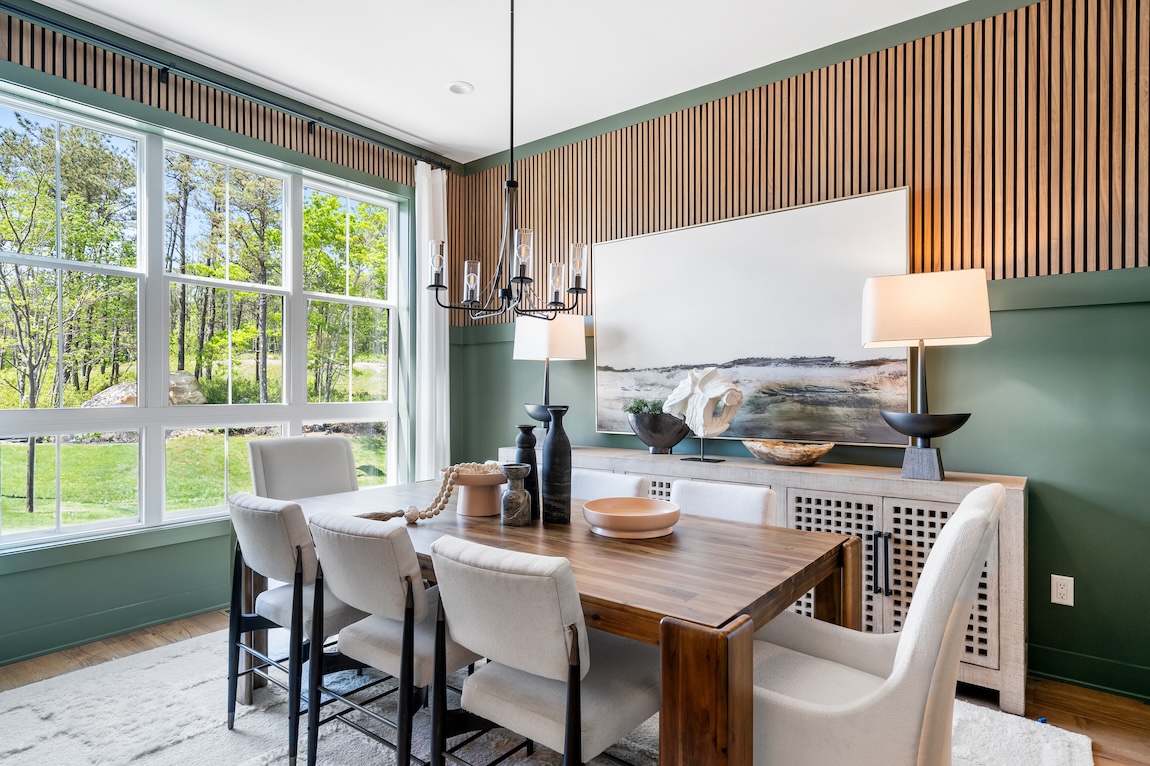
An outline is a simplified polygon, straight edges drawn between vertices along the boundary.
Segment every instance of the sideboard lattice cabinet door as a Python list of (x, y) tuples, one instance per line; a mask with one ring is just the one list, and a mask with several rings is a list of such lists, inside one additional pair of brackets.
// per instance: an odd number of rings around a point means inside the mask
[[(830, 532), (853, 535), (861, 538), (863, 545), (862, 573), (863, 579), (863, 631), (884, 633), (884, 611), (880, 594), (876, 590), (879, 584), (874, 543), (874, 532), (882, 529), (882, 497), (848, 494), (829, 491), (791, 488), (787, 492), (786, 526), (805, 531)], [(814, 613), (813, 590), (797, 601), (791, 610), (812, 618)]]
[[(901, 630), (924, 564), (938, 534), (957, 508), (957, 504), (884, 498), (883, 509), (887, 527), (892, 534), (890, 549), (892, 593), (884, 605), (884, 623), (892, 633)], [(998, 542), (996, 538), (979, 580), (973, 612), (967, 627), (963, 657), (964, 662), (994, 669), (998, 669), (999, 657), (998, 610)]]

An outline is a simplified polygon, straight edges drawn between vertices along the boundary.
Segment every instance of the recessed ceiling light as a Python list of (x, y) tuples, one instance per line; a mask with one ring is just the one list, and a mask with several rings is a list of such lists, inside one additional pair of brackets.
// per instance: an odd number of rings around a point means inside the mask
[(448, 87), (451, 92), (458, 95), (466, 95), (472, 93), (474, 90), (474, 86), (470, 83), (463, 81), (456, 81), (451, 83), (450, 83)]

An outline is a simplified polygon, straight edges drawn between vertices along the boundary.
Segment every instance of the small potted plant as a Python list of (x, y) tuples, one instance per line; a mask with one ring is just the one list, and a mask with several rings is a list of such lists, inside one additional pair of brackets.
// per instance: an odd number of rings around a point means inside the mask
[(633, 431), (640, 440), (648, 446), (650, 454), (669, 454), (674, 446), (687, 436), (689, 429), (683, 420), (676, 416), (663, 412), (663, 400), (634, 398), (623, 405), (622, 409), (627, 415), (628, 421)]

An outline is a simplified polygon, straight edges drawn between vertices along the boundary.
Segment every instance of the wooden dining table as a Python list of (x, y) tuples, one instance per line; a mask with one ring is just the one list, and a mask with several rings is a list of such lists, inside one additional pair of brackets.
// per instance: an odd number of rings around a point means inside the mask
[[(808, 532), (683, 514), (670, 535), (652, 539), (618, 539), (596, 536), (582, 517), (582, 502), (574, 499), (570, 523), (513, 527), (501, 525), (500, 518), (457, 515), (454, 498), (440, 515), (407, 527), (426, 579), (435, 580), (430, 553), (432, 542), (446, 534), (501, 548), (570, 559), (588, 626), (661, 647), (663, 701), (660, 716), (660, 764), (746, 766), (752, 763), (753, 633), (814, 587), (816, 616), (857, 630), (861, 625), (861, 547), (858, 538), (830, 533)], [(306, 516), (325, 510), (349, 514), (400, 510), (409, 505), (427, 507), (435, 496), (440, 482), (430, 481), (298, 499)], [(400, 519), (379, 523), (404, 524)]]

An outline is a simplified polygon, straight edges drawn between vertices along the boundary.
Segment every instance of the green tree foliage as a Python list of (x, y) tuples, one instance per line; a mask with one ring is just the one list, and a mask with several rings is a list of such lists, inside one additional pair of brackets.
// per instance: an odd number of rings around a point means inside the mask
[[(136, 144), (94, 130), (0, 109), (4, 127), (0, 129), (0, 249), (9, 253), (124, 266), (135, 266), (136, 176)], [(137, 339), (135, 328), (136, 280), (3, 262), (0, 275), (0, 407), (72, 406), (130, 374), (133, 379)], [(32, 511), (31, 485), (35, 462), (34, 441), (28, 441), (28, 511)]]
[[(177, 152), (166, 153), (165, 261), (168, 272), (276, 286), (282, 283), (283, 181)], [(171, 296), (170, 369), (192, 370), (210, 403), (262, 402), (277, 401), (282, 397), (282, 374), (277, 361), (282, 354), (282, 299), (255, 291), (245, 292), (175, 282)]]
[[(389, 209), (314, 190), (308, 190), (304, 206), (304, 286), (307, 291), (379, 299), (387, 299)], [(386, 389), (387, 329), (386, 311), (359, 307), (351, 313), (346, 305), (316, 300), (309, 303), (308, 328), (309, 401), (346, 401), (354, 381), (366, 381), (363, 390), (355, 390), (352, 398), (359, 400), (381, 398)]]

